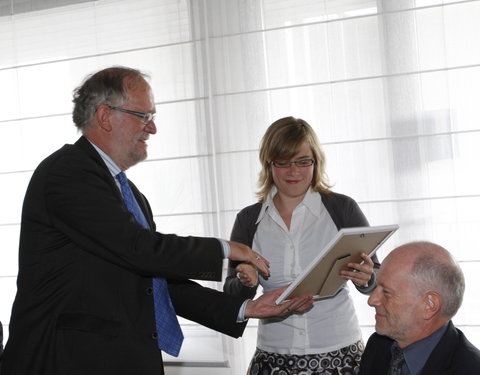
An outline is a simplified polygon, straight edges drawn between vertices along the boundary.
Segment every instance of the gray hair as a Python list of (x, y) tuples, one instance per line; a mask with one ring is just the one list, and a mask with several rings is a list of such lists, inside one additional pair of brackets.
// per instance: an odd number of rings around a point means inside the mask
[(74, 90), (73, 99), (74, 106), (73, 113), (73, 121), (78, 129), (84, 132), (91, 122), (98, 107), (103, 104), (121, 105), (128, 99), (127, 88), (127, 84), (134, 84), (140, 80), (144, 81), (147, 75), (135, 69), (124, 67), (112, 67), (100, 71), (87, 77), (83, 84)]
[[(429, 290), (439, 292), (443, 301), (441, 313), (446, 317), (450, 319), (456, 314), (462, 303), (465, 287), (465, 281), (463, 273), (459, 265), (447, 250), (438, 245), (427, 242), (420, 242), (411, 244), (421, 250), (420, 253), (413, 263), (411, 270), (411, 277), (421, 292), (425, 292)], [(438, 254), (439, 250), (444, 250), (448, 257)]]

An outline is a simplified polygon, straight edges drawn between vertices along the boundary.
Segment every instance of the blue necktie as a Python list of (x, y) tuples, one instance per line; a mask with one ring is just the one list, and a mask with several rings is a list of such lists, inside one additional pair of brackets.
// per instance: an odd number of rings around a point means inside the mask
[[(158, 334), (157, 338), (159, 348), (172, 356), (178, 356), (183, 340), (183, 335), (173, 306), (168, 291), (166, 280), (162, 278), (153, 278), (153, 290), (156, 325)], [(145, 217), (138, 204), (128, 183), (126, 176), (124, 172), (120, 172), (116, 177), (120, 183), (123, 197), (127, 208), (134, 216), (137, 221), (145, 228), (150, 229), (150, 226)]]

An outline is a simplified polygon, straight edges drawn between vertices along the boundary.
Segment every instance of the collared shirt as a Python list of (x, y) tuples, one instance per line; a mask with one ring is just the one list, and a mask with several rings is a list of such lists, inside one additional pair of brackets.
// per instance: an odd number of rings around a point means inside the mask
[[(117, 174), (121, 172), (121, 170), (119, 166), (110, 158), (108, 154), (107, 154), (101, 149), (91, 141), (89, 139), (89, 141), (95, 149), (98, 152), (102, 159), (105, 163), (108, 169), (114, 178)], [(117, 181), (117, 185), (121, 191), (120, 185), (119, 183), (115, 178), (115, 181)]]
[(401, 375), (419, 375), (431, 353), (438, 343), (445, 332), (448, 324), (445, 324), (431, 335), (404, 348), (403, 350), (405, 361), (402, 367)]
[[(270, 261), (271, 276), (267, 279), (259, 278), (264, 291), (274, 290), (294, 280), (305, 267), (319, 254), (338, 231), (335, 224), (322, 202), (320, 194), (313, 192), (309, 189), (303, 200), (295, 209), (292, 215), (290, 230), (286, 226), (273, 202), (277, 190), (274, 186), (262, 207), (257, 221), (258, 225), (253, 242), (252, 247)], [(362, 338), (353, 303), (346, 284), (335, 297), (315, 301), (314, 307), (307, 314), (293, 314), (283, 319), (262, 319), (259, 324), (257, 345), (260, 349), (281, 354), (315, 354), (329, 352), (352, 344)]]

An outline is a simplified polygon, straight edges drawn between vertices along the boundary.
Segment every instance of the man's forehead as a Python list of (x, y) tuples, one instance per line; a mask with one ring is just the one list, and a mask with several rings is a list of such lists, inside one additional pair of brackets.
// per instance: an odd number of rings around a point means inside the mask
[(143, 104), (149, 103), (149, 105), (154, 105), (154, 97), (151, 88), (148, 83), (144, 81), (145, 82), (133, 85), (126, 89), (127, 97), (127, 102), (133, 103), (138, 102), (146, 102)]
[(409, 277), (403, 271), (405, 267), (401, 263), (396, 261), (395, 256), (388, 256), (382, 263), (380, 269), (377, 280), (377, 283), (384, 283), (388, 284), (392, 279), (396, 279), (399, 274), (406, 276), (404, 277)]
[(395, 254), (395, 256), (385, 258), (381, 265), (380, 270), (377, 276), (377, 284), (386, 289), (399, 292), (411, 289), (412, 276), (411, 273), (412, 257), (404, 257), (403, 254)]
[(128, 97), (135, 97), (143, 95), (149, 96), (153, 96), (151, 88), (148, 82), (146, 82), (143, 78), (139, 77), (136, 78), (126, 77), (124, 83), (124, 87)]

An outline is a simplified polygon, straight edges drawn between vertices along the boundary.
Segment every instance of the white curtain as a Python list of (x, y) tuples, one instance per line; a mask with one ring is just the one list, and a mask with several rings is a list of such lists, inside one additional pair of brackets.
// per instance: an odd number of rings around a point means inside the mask
[[(460, 262), (468, 281), (464, 304), (454, 321), (480, 347), (480, 288), (474, 276), (479, 264), (476, 234), (480, 224), (480, 179), (478, 171), (480, 135), (480, 48), (480, 1), (404, 0), (120, 0), (43, 2), (12, 0), (0, 4), (0, 187), (0, 236), (3, 245), (0, 254), (0, 319), (7, 328), (14, 295), (21, 207), (26, 185), (37, 162), (65, 143), (74, 142), (78, 136), (71, 121), (71, 92), (87, 74), (110, 65), (128, 65), (150, 73), (156, 101), (158, 134), (151, 138), (148, 160), (129, 171), (129, 175), (150, 200), (160, 231), (228, 238), (236, 211), (255, 201), (259, 141), (267, 126), (278, 118), (290, 115), (305, 119), (315, 128), (327, 154), (327, 171), (336, 191), (356, 198), (372, 225), (399, 223), (400, 229), (379, 253), (381, 259), (395, 246), (411, 240), (433, 240), (450, 250)], [(188, 340), (180, 358), (181, 364), (218, 366), (223, 373), (244, 374), (246, 363), (254, 350), (256, 322), (250, 322), (244, 338), (233, 341), (183, 320)], [(373, 330), (373, 311), (366, 303), (366, 298), (352, 292), (366, 339)], [(203, 343), (204, 352), (198, 350), (198, 341)], [(233, 369), (222, 368), (228, 362)]]

